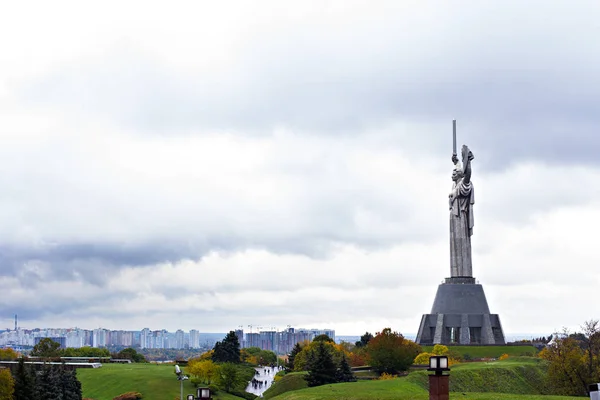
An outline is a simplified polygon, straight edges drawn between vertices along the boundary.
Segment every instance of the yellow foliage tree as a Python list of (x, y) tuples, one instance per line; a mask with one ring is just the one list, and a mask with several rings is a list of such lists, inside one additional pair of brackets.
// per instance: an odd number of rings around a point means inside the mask
[(460, 359), (455, 355), (451, 354), (456, 352), (451, 352), (448, 347), (444, 345), (436, 344), (433, 348), (431, 353), (425, 352), (418, 354), (414, 361), (415, 364), (424, 365), (429, 365), (429, 358), (432, 356), (438, 356), (443, 355), (448, 356), (448, 362), (449, 366), (451, 366), (460, 363)]
[(188, 373), (198, 378), (201, 382), (210, 385), (218, 377), (219, 373), (219, 366), (211, 360), (193, 359), (189, 361), (187, 368)]
[(437, 344), (433, 347), (432, 351), (433, 355), (448, 355), (449, 351), (449, 349), (447, 346), (439, 344)]
[(9, 370), (5, 368), (0, 368), (0, 400), (12, 400), (14, 391), (14, 380)]
[(429, 363), (429, 358), (434, 355), (433, 353), (425, 352), (418, 354), (414, 361), (414, 364), (421, 365), (428, 365)]
[(19, 356), (19, 355), (16, 351), (11, 348), (8, 348), (4, 349), (0, 349), (0, 360), (5, 361), (10, 361), (15, 360), (20, 357)]

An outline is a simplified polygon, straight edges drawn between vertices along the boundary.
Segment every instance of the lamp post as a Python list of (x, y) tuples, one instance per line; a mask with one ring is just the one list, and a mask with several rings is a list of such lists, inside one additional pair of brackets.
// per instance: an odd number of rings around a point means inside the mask
[(189, 379), (188, 376), (184, 375), (178, 365), (175, 365), (175, 372), (177, 376), (177, 378), (180, 382), (180, 400), (184, 400), (183, 393), (183, 381)]
[(208, 388), (197, 388), (197, 400), (207, 400), (212, 399), (211, 396), (210, 389)]
[(444, 375), (443, 371), (449, 371), (448, 364), (448, 356), (432, 356), (429, 360), (429, 366), (428, 370), (436, 373), (429, 375), (429, 400), (449, 400), (449, 375)]

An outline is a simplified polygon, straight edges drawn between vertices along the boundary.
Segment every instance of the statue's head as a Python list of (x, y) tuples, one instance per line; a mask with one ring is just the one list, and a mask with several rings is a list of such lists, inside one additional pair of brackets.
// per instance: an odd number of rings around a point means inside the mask
[(463, 177), (463, 171), (462, 166), (460, 162), (458, 162), (455, 166), (455, 167), (452, 173), (452, 179), (453, 181), (457, 181)]

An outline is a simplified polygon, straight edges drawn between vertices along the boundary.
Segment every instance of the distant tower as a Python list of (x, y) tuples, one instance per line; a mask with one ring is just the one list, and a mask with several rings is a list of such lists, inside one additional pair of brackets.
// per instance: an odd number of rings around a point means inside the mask
[(17, 330), (17, 314), (15, 314), (15, 328), (14, 328), (16, 332)]

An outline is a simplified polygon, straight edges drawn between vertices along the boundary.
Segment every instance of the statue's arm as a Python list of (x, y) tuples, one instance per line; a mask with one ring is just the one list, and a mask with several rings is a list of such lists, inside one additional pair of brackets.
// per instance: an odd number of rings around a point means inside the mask
[(462, 150), (463, 156), (463, 182), (466, 184), (470, 183), (471, 173), (471, 162), (474, 158), (473, 154), (472, 153), (466, 145), (464, 145)]
[(463, 175), (464, 173), (463, 181), (465, 184), (469, 184), (470, 183), (471, 173), (471, 163), (469, 159), (465, 165), (464, 164), (464, 168)]

